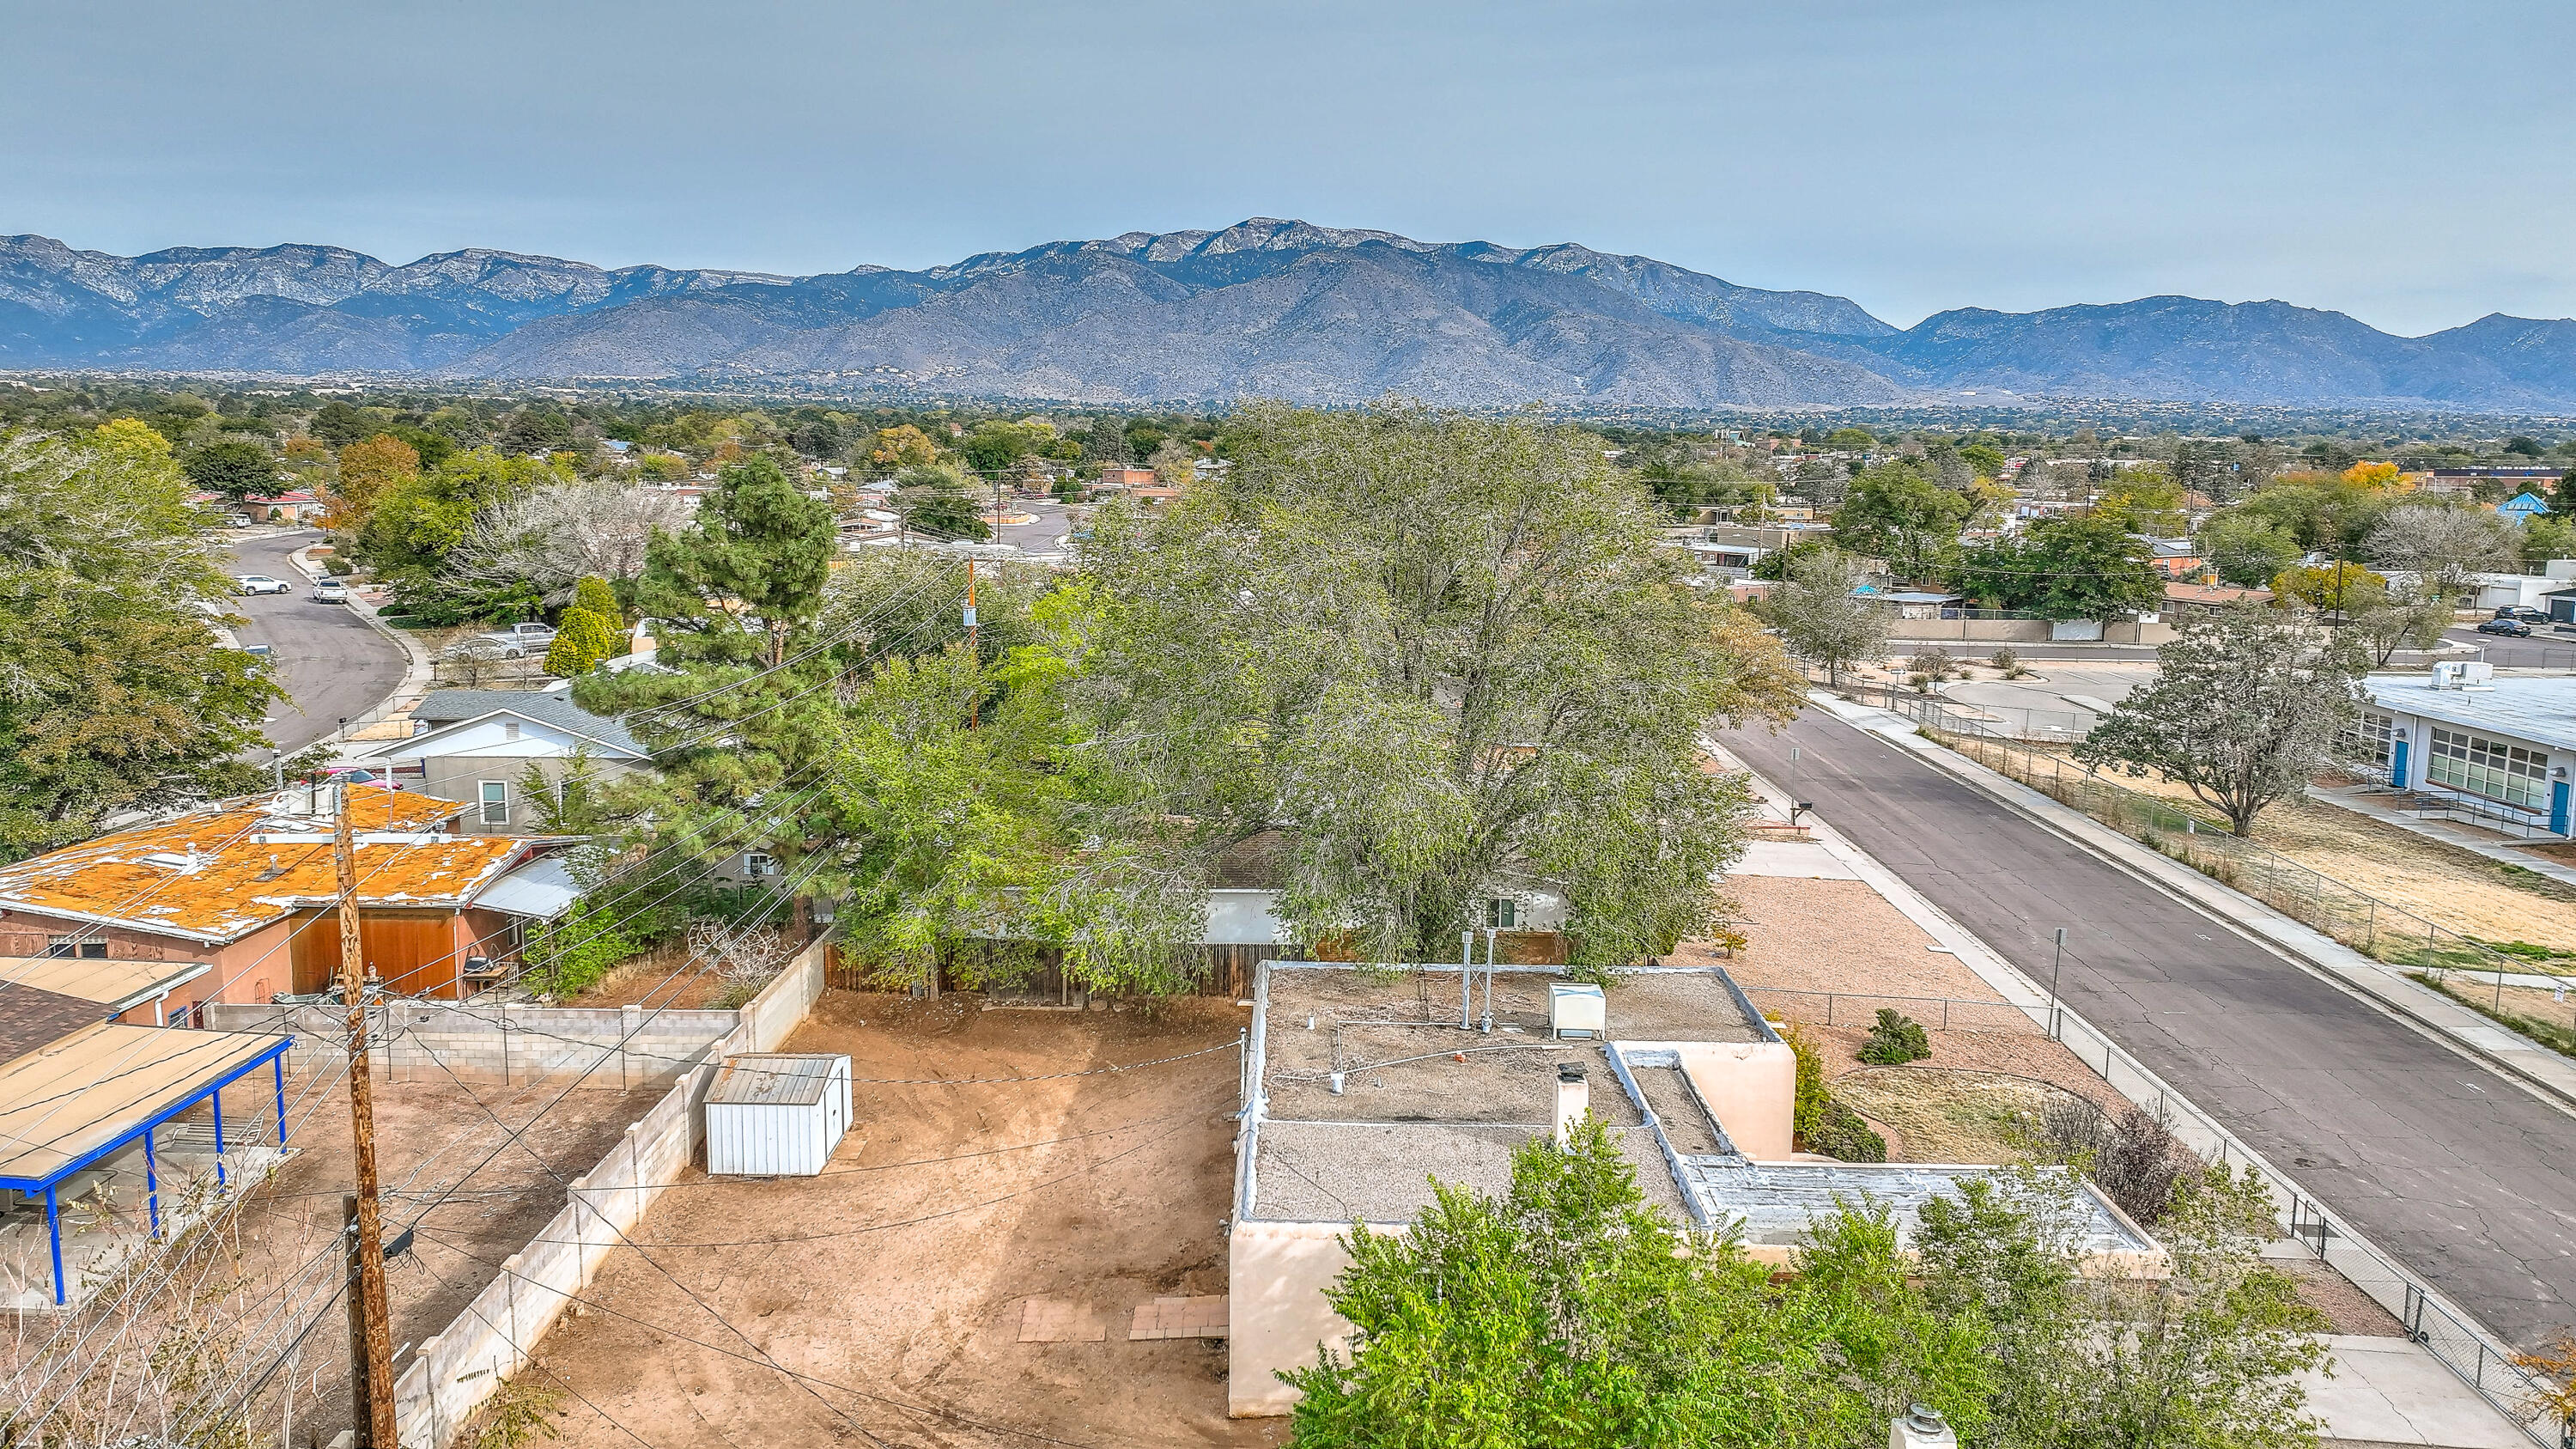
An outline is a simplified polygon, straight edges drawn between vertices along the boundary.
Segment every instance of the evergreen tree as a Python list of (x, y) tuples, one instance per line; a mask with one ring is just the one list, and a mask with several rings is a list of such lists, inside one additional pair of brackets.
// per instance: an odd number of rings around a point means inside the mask
[(563, 678), (575, 678), (586, 674), (602, 660), (616, 656), (621, 650), (619, 634), (607, 618), (589, 609), (577, 606), (566, 610), (562, 616), (557, 634), (549, 646), (544, 663), (547, 672)]
[(593, 575), (577, 580), (572, 607), (588, 611), (598, 616), (612, 629), (624, 629), (626, 620), (612, 585), (606, 579)]

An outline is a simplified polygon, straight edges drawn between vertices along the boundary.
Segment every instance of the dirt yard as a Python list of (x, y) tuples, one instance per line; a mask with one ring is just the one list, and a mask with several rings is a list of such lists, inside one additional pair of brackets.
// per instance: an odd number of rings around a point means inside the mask
[[(2500, 862), (2337, 806), (2305, 798), (2280, 802), (2256, 816), (2254, 840), (2356, 890), (2411, 911), (2449, 931), (2490, 941), (2524, 941), (2576, 954), (2576, 889), (2535, 874), (2516, 875)], [(2187, 788), (2160, 777), (2108, 776), (2121, 787), (2177, 802), (2214, 827), (2224, 830), (2222, 818), (2193, 798)]]
[[(1159, 1012), (983, 1010), (973, 996), (930, 1001), (832, 990), (784, 1050), (850, 1054), (857, 1078), (855, 1126), (820, 1179), (710, 1180), (694, 1168), (604, 1269), (582, 1308), (546, 1337), (536, 1378), (559, 1386), (565, 1446), (857, 1443), (964, 1445), (1272, 1445), (1282, 1424), (1225, 1419), (1222, 1339), (1129, 1339), (1132, 1318), (1157, 1299), (1224, 1295), (1238, 1056), (1231, 1048), (1250, 1013), (1222, 1001), (1184, 1000)], [(1096, 1324), (1097, 1341), (1022, 1342), (1024, 1320), (1063, 1338)], [(1128, 1072), (1105, 1069), (1214, 1047), (1208, 1055)]]

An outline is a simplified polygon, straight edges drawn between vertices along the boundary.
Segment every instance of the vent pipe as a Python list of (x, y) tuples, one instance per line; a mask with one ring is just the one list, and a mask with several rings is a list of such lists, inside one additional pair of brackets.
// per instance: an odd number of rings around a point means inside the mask
[(1560, 1151), (1566, 1149), (1575, 1126), (1589, 1111), (1587, 1078), (1583, 1066), (1573, 1062), (1559, 1063), (1557, 1079), (1554, 1144)]
[(1958, 1442), (1956, 1434), (1946, 1423), (1942, 1415), (1927, 1405), (1913, 1402), (1904, 1413), (1891, 1421), (1889, 1449), (1956, 1449)]

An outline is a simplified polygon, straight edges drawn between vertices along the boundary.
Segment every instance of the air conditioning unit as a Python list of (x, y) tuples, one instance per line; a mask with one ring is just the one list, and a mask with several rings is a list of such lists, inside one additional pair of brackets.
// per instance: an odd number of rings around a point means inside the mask
[(1550, 1012), (1552, 1032), (1557, 1037), (1599, 1038), (1606, 1035), (1606, 998), (1601, 988), (1591, 984), (1558, 982), (1550, 986)]
[(2476, 685), (2486, 685), (2492, 682), (2494, 666), (2488, 661), (2452, 660), (2435, 662), (2432, 671), (2432, 687), (2438, 690), (2461, 690)]

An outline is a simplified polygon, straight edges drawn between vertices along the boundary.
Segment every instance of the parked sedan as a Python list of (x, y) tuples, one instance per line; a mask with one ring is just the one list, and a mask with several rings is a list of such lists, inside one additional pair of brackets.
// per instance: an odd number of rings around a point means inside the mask
[(347, 604), (351, 595), (346, 584), (339, 580), (326, 578), (316, 582), (310, 595), (311, 601), (335, 604)]
[(291, 592), (291, 585), (284, 580), (262, 575), (236, 575), (237, 591), (245, 595), (285, 594)]
[(2529, 625), (2519, 620), (2498, 617), (2479, 623), (2476, 627), (2476, 632), (2515, 638), (2531, 637), (2532, 631)]
[(2547, 613), (2542, 609), (2525, 605), (2499, 606), (2494, 612), (2494, 618), (2502, 620), (2516, 620), (2528, 623), (2545, 623), (2549, 621)]

